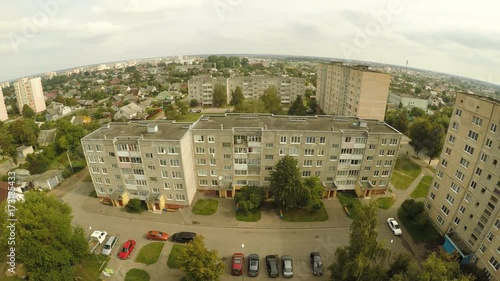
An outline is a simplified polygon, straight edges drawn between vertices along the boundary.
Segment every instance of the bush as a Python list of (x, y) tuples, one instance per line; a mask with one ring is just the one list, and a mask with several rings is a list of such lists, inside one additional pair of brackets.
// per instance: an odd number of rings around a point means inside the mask
[(265, 197), (265, 191), (263, 187), (257, 186), (243, 186), (240, 192), (236, 194), (235, 199), (236, 203), (239, 204), (239, 208), (246, 216), (249, 210), (250, 211), (258, 209), (261, 205)]
[(305, 208), (304, 206), (304, 209), (310, 212), (315, 212), (321, 209), (323, 206), (324, 205), (321, 199), (317, 198), (311, 198), (309, 202)]
[(405, 216), (410, 219), (414, 219), (424, 211), (424, 203), (422, 202), (418, 202), (412, 199), (408, 199), (410, 200), (406, 200), (403, 202), (401, 207)]
[(190, 107), (196, 107), (198, 104), (197, 100), (195, 99), (191, 99), (190, 102)]
[(126, 208), (127, 212), (134, 213), (140, 213), (145, 210), (142, 201), (139, 199), (135, 198), (130, 200), (126, 206)]

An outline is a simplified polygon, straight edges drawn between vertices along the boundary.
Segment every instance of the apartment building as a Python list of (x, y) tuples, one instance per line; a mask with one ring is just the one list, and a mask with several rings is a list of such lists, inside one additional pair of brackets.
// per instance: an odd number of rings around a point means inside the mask
[(18, 109), (22, 112), (23, 107), (27, 104), (35, 113), (39, 113), (46, 110), (45, 100), (44, 98), (42, 85), (40, 76), (35, 78), (23, 78), (13, 83), (16, 95)]
[[(221, 77), (211, 77), (211, 75), (199, 75), (188, 80), (188, 96), (190, 100), (195, 99), (198, 101), (198, 105), (205, 106), (209, 106), (213, 105), (213, 95), (215, 87), (218, 84), (223, 85), (226, 89), (226, 95), (227, 93), (227, 78)], [(229, 100), (230, 96), (226, 98)]]
[(368, 196), (385, 192), (398, 154), (401, 134), (383, 122), (353, 118), (338, 118), (331, 116), (299, 117), (264, 114), (224, 114), (203, 116), (195, 123), (177, 123), (165, 120), (108, 124), (82, 139), (82, 144), (97, 195), (110, 201), (116, 206), (124, 206), (130, 198), (138, 198), (147, 202), (150, 209), (157, 210), (190, 205), (197, 190), (227, 198), (233, 198), (240, 188), (246, 185), (268, 186), (270, 172), (277, 161), (287, 154), (297, 158), (302, 177), (318, 176), (325, 189), (324, 197), (334, 197), (338, 191), (354, 190), (359, 196)]
[(417, 98), (411, 95), (406, 94), (390, 93), (389, 94), (388, 99), (388, 103), (394, 105), (392, 106), (399, 107), (410, 108), (417, 107), (422, 109), (426, 111), (429, 104), (429, 103), (427, 99), (423, 99)]
[(317, 88), (316, 97), (319, 107), (327, 114), (346, 116), (354, 116), (365, 119), (369, 119), (384, 120), (386, 106), (388, 98), (390, 79), (390, 74), (370, 70), (367, 66), (355, 65), (357, 66), (349, 66), (339, 62), (333, 62), (331, 63), (322, 63), (318, 65), (317, 74)]
[(444, 248), (450, 253), (456, 254), (463, 263), (473, 262), (488, 274), (492, 280), (500, 281), (500, 218), (498, 201), (500, 197), (500, 163), (500, 102), (494, 99), (463, 93), (458, 93), (456, 99), (447, 134), (434, 179), (425, 201), (426, 210), (439, 231), (445, 236)]
[(0, 87), (0, 121), (6, 121), (8, 118), (7, 111), (5, 103), (5, 100), (3, 94), (2, 87)]
[(250, 99), (257, 99), (263, 94), (265, 90), (272, 86), (276, 88), (281, 98), (281, 103), (284, 105), (292, 104), (298, 95), (304, 96), (305, 92), (305, 81), (303, 78), (285, 77), (253, 76), (248, 76), (225, 78), (212, 78), (211, 76), (202, 75), (194, 77), (188, 81), (188, 91), (189, 99), (196, 99), (200, 105), (213, 105), (213, 91), (216, 84), (225, 85), (228, 104), (231, 100), (231, 94), (238, 86), (242, 89), (244, 97)]
[(231, 93), (239, 86), (242, 90), (245, 99), (257, 99), (264, 94), (265, 90), (272, 86), (276, 88), (281, 98), (281, 105), (291, 105), (298, 95), (304, 97), (306, 88), (305, 85), (305, 81), (303, 78), (289, 77), (280, 77), (258, 76), (242, 76), (240, 77), (232, 77), (228, 79), (228, 97), (229, 95), (228, 103), (231, 99)]

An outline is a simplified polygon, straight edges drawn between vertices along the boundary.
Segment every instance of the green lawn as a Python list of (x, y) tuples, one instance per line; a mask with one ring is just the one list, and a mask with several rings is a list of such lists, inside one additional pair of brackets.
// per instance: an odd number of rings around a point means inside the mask
[(101, 271), (105, 269), (108, 262), (110, 258), (105, 256), (92, 254), (89, 257), (85, 259), (79, 264), (74, 267), (74, 271), (75, 277), (79, 280), (84, 280), (95, 281), (100, 280), (99, 278)]
[(178, 122), (194, 122), (198, 120), (201, 116), (203, 114), (199, 113), (189, 113), (183, 117), (175, 121)]
[(413, 198), (425, 198), (428, 192), (433, 179), (433, 177), (431, 176), (424, 176), (421, 180), (418, 185), (415, 189), (411, 194), (410, 196)]
[(412, 219), (408, 219), (401, 215), (401, 207), (398, 211), (398, 218), (401, 223), (406, 229), (415, 242), (426, 242), (435, 241), (441, 239), (441, 236), (431, 224), (425, 228), (420, 225), (417, 220)]
[(156, 263), (159, 257), (164, 246), (164, 242), (155, 242), (147, 244), (143, 247), (142, 248), (139, 253), (135, 260), (137, 262), (143, 263), (148, 265)]
[(149, 274), (145, 271), (140, 269), (135, 269), (135, 268), (130, 270), (126, 273), (125, 280), (126, 281), (149, 281), (150, 279), (150, 278)]
[(361, 203), (359, 199), (354, 192), (337, 192), (337, 196), (342, 206), (347, 208), (350, 214), (349, 217), (354, 218), (357, 214), (358, 210), (361, 206)]
[(324, 206), (322, 208), (315, 212), (310, 212), (306, 210), (302, 209), (297, 209), (285, 211), (284, 212), (283, 220), (289, 222), (314, 222), (327, 221), (329, 217), (328, 216), (327, 212)]
[(375, 201), (377, 205), (380, 209), (384, 209), (386, 210), (390, 208), (394, 203), (395, 201), (393, 197), (382, 197), (375, 200)]
[(260, 209), (256, 209), (258, 210), (249, 211), (246, 216), (243, 212), (239, 211), (236, 211), (236, 218), (238, 221), (251, 222), (255, 222), (260, 220), (261, 218), (261, 213)]
[(391, 182), (394, 187), (401, 190), (406, 190), (413, 181), (421, 172), (421, 167), (417, 164), (407, 157), (399, 157), (396, 162), (395, 168), (392, 174), (391, 178)]
[(197, 215), (212, 215), (216, 213), (218, 206), (218, 201), (214, 199), (199, 199), (195, 204), (191, 212)]
[(169, 268), (178, 269), (180, 268), (179, 257), (180, 253), (184, 246), (185, 245), (175, 244), (174, 244), (172, 249), (169, 255), (168, 259), (167, 264)]

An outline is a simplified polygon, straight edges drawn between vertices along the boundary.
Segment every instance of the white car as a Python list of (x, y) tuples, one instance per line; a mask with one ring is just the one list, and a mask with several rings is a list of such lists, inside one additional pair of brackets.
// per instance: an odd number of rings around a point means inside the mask
[(387, 222), (390, 228), (394, 235), (402, 235), (402, 231), (397, 221), (393, 218), (389, 218), (388, 217)]

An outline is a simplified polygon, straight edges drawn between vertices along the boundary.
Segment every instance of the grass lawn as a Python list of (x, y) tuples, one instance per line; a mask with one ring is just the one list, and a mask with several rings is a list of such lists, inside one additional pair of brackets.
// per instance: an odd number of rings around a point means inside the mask
[(87, 280), (91, 281), (98, 280), (102, 270), (106, 269), (106, 264), (108, 263), (110, 258), (105, 256), (93, 254), (88, 257), (89, 258), (84, 259), (81, 263), (75, 266), (73, 272), (74, 270), (75, 277), (79, 280)]
[(197, 215), (212, 215), (216, 213), (218, 206), (218, 201), (214, 199), (200, 199), (202, 200), (197, 200), (191, 212)]
[(427, 194), (433, 179), (433, 177), (431, 176), (424, 176), (421, 180), (420, 182), (413, 192), (412, 192), (410, 196), (413, 198), (425, 198), (425, 197)]
[(342, 206), (347, 208), (350, 214), (349, 217), (353, 218), (357, 215), (358, 210), (361, 206), (361, 202), (360, 202), (359, 198), (357, 198), (354, 192), (337, 192), (337, 196)]
[(417, 164), (407, 157), (399, 157), (396, 162), (395, 168), (392, 174), (391, 182), (396, 189), (406, 190), (413, 181), (421, 172), (421, 167)]
[(428, 242), (435, 241), (441, 239), (441, 235), (437, 232), (433, 226), (431, 225), (425, 228), (424, 228), (415, 220), (407, 219), (401, 215), (401, 207), (398, 211), (399, 220), (404, 226), (411, 236), (415, 242)]
[(327, 212), (324, 206), (322, 208), (315, 212), (310, 212), (306, 210), (302, 209), (296, 209), (292, 210), (284, 211), (284, 215), (283, 220), (289, 222), (310, 222), (327, 221), (329, 217), (328, 216)]
[(390, 208), (394, 203), (395, 201), (393, 197), (382, 197), (375, 200), (375, 201), (377, 205), (380, 209), (384, 209), (386, 210)]
[(149, 275), (146, 271), (139, 269), (132, 269), (127, 272), (125, 277), (125, 281), (148, 281), (150, 280), (150, 276)]
[(164, 246), (164, 242), (154, 242), (148, 244), (143, 247), (142, 248), (139, 253), (135, 260), (137, 262), (143, 263), (148, 265), (156, 263)]
[(251, 222), (255, 222), (260, 220), (261, 218), (261, 213), (260, 209), (256, 209), (258, 210), (249, 211), (247, 215), (244, 215), (243, 212), (239, 211), (236, 211), (236, 218), (238, 221)]
[(172, 249), (169, 255), (168, 259), (167, 264), (169, 268), (178, 269), (180, 268), (179, 257), (180, 253), (184, 246), (185, 245), (175, 244), (174, 244)]
[(200, 113), (188, 113), (188, 114), (178, 120), (175, 121), (177, 122), (194, 122), (198, 120), (202, 114)]

